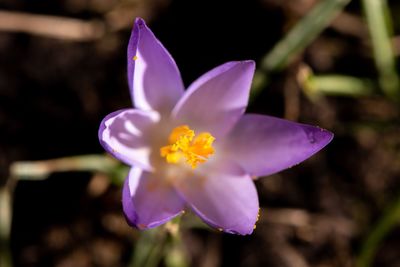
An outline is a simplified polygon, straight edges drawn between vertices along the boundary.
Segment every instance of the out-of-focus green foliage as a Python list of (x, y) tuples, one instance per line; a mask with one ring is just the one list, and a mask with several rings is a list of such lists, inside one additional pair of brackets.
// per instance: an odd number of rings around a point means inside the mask
[(185, 267), (189, 266), (189, 260), (185, 252), (180, 233), (180, 226), (181, 216), (177, 217), (163, 226), (153, 229), (143, 231), (135, 244), (133, 255), (129, 267), (154, 267), (159, 266), (159, 263), (164, 259), (165, 266), (170, 267)]
[(364, 0), (362, 1), (366, 19), (370, 34), (374, 58), (375, 63), (379, 73), (379, 83), (384, 93), (390, 98), (396, 101), (400, 101), (400, 86), (399, 77), (396, 71), (395, 57), (391, 40), (392, 32), (392, 21), (389, 12), (389, 8), (386, 0)]
[(375, 255), (384, 238), (389, 234), (394, 227), (398, 226), (400, 219), (400, 197), (399, 197), (392, 202), (394, 203), (390, 203), (380, 219), (372, 229), (362, 244), (361, 250), (357, 260), (357, 267), (368, 267), (372, 265)]
[(304, 50), (331, 22), (345, 7), (351, 0), (325, 0), (320, 2), (293, 27), (286, 35), (283, 39), (278, 42), (275, 46), (264, 58), (261, 63), (261, 65), (255, 74), (255, 81), (254, 81), (251, 93), (251, 100), (253, 100), (268, 83), (268, 77), (270, 73), (281, 70), (287, 66), (291, 59)]
[(11, 198), (12, 191), (9, 186), (3, 187), (5, 188), (0, 188), (0, 266), (8, 267), (12, 267), (12, 263), (11, 254), (9, 248), (9, 244), (10, 240), (9, 239), (11, 231), (12, 213), (12, 196)]
[(260, 69), (267, 73), (283, 69), (293, 57), (303, 50), (306, 47), (320, 34), (343, 9), (351, 0), (325, 0), (319, 2), (311, 11), (294, 26), (282, 40), (278, 42), (275, 46), (266, 56), (263, 60)]

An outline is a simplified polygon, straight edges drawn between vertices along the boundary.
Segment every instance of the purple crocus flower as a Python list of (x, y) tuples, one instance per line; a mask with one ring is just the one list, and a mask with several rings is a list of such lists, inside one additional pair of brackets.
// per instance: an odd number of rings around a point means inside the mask
[(129, 224), (140, 229), (153, 228), (170, 220), (183, 212), (188, 207), (210, 225), (222, 231), (244, 235), (252, 233), (258, 217), (259, 205), (257, 194), (253, 179), (275, 173), (297, 164), (306, 159), (321, 149), (331, 141), (333, 134), (320, 128), (263, 115), (244, 114), (248, 101), (250, 87), (255, 68), (254, 61), (235, 61), (226, 63), (211, 70), (192, 83), (186, 92), (178, 69), (172, 57), (142, 20), (138, 17), (135, 22), (128, 46), (128, 81), (134, 108), (120, 110), (110, 114), (102, 121), (99, 131), (99, 139), (102, 145), (109, 153), (131, 167), (123, 187), (122, 198), (123, 210)]

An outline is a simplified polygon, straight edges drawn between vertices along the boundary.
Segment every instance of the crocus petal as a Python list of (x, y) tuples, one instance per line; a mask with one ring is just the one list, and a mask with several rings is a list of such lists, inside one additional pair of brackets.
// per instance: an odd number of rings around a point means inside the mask
[(184, 91), (184, 86), (178, 69), (172, 57), (147, 26), (141, 18), (137, 18), (135, 22), (129, 42), (127, 51), (128, 63), (128, 81), (132, 97), (135, 107), (145, 110), (171, 111)]
[(152, 169), (150, 162), (150, 150), (148, 137), (147, 133), (155, 123), (157, 123), (159, 119), (158, 113), (133, 109), (127, 109), (114, 112), (105, 117), (101, 123), (98, 134), (101, 145), (111, 154), (118, 159), (131, 166), (136, 165), (148, 170)]
[(256, 64), (252, 61), (241, 61), (239, 62), (229, 62), (217, 67), (203, 75), (190, 86), (173, 110), (173, 115), (178, 120), (193, 127), (198, 131), (204, 131), (209, 132), (214, 136), (218, 138), (224, 136), (233, 127), (245, 110), (248, 100), (250, 87)]
[(183, 212), (184, 207), (184, 203), (174, 190), (174, 189), (167, 184), (162, 182), (162, 177), (156, 177), (151, 173), (143, 171), (137, 167), (133, 167), (130, 171), (123, 187), (122, 198), (122, 205), (125, 216), (129, 224), (140, 229), (153, 228), (168, 221)]
[(243, 116), (228, 136), (224, 139), (224, 143), (220, 149), (226, 158), (233, 160), (241, 166), (252, 176), (263, 176), (272, 174), (297, 164), (308, 158), (320, 150), (332, 140), (334, 134), (321, 128), (293, 122), (269, 116), (248, 114)]
[(255, 186), (250, 176), (246, 175), (241, 168), (236, 165), (229, 165), (230, 170), (225, 170), (219, 166), (219, 172), (211, 171), (202, 175), (198, 175), (184, 179), (176, 186), (178, 191), (195, 213), (203, 219), (208, 224), (222, 231), (244, 235), (252, 233), (256, 222), (259, 210), (258, 198)]

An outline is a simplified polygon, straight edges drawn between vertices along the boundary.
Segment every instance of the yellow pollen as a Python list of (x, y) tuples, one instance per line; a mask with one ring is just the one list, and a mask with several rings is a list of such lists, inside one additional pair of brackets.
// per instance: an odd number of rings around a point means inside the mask
[(169, 145), (160, 148), (160, 155), (166, 158), (167, 163), (175, 164), (179, 163), (183, 157), (188, 165), (189, 164), (194, 170), (199, 163), (203, 163), (207, 161), (210, 155), (214, 154), (214, 149), (212, 145), (215, 139), (210, 133), (206, 132), (201, 133), (196, 136), (194, 131), (186, 125), (182, 125), (173, 129), (169, 137)]
[(135, 55), (135, 57), (134, 55), (132, 59), (135, 61), (139, 58)]

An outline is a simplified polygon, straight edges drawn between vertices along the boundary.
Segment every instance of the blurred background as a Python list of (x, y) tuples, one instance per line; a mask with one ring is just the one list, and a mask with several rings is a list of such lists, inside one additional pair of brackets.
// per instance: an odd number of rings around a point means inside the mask
[[(399, 111), (400, 95), (398, 59), (400, 52), (400, 2), (379, 0), (250, 0), (246, 1), (124, 0), (0, 0), (0, 258), (0, 266), (42, 267), (195, 266), (203, 267), (232, 266), (327, 267), (362, 266), (400, 266), (400, 128)], [(105, 155), (97, 139), (98, 126), (103, 117), (112, 111), (131, 106), (126, 77), (126, 49), (133, 21), (136, 16), (143, 17), (156, 35), (175, 58), (186, 85), (210, 69), (227, 61), (253, 59), (258, 63), (248, 111), (267, 114), (322, 127), (335, 133), (335, 138), (324, 150), (298, 166), (256, 182), (261, 206), (261, 217), (253, 234), (245, 237), (219, 233), (193, 222), (191, 227), (182, 228), (179, 242), (168, 236), (163, 238), (155, 231), (140, 232), (128, 226), (122, 214), (120, 184), (127, 170)], [(140, 255), (147, 259), (147, 264), (141, 263)]]

